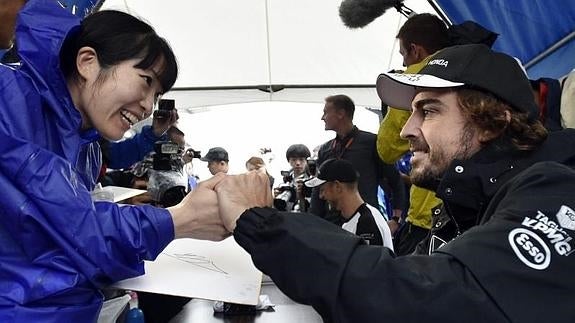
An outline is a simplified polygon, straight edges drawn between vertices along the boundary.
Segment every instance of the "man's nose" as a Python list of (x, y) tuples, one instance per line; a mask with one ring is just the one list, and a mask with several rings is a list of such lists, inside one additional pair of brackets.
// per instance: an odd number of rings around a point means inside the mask
[(412, 113), (411, 115), (406, 122), (402, 129), (400, 133), (400, 137), (403, 139), (407, 139), (412, 138), (416, 136), (420, 125), (415, 114)]

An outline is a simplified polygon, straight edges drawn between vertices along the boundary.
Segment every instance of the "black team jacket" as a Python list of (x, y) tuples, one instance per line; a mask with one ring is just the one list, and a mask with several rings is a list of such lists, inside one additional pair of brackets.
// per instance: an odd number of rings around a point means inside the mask
[[(238, 220), (234, 235), (239, 244), (250, 253), (256, 266), (271, 277), (283, 292), (296, 301), (314, 306), (325, 322), (575, 322), (575, 308), (568, 300), (569, 295), (575, 295), (575, 255), (575, 171), (555, 161), (571, 166), (575, 165), (575, 130), (556, 132), (537, 151), (527, 154), (512, 154), (499, 148), (483, 150), (464, 163), (456, 160), (438, 187), (438, 192), (451, 188), (446, 206), (451, 207), (450, 220), (458, 221), (461, 212), (460, 234), (445, 238), (446, 242), (430, 255), (413, 255), (397, 257), (386, 247), (365, 245), (360, 238), (315, 216), (282, 212), (269, 208), (248, 209)], [(497, 170), (500, 165), (506, 165), (507, 171)]]

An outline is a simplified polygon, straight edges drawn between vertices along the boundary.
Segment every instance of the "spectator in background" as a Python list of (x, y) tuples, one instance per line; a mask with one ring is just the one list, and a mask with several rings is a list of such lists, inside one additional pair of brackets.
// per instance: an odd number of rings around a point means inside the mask
[(332, 207), (340, 212), (344, 220), (342, 226), (343, 229), (359, 236), (369, 245), (378, 245), (387, 247), (393, 251), (393, 246), (391, 234), (385, 219), (378, 209), (364, 202), (358, 191), (358, 183), (359, 175), (350, 162), (342, 159), (328, 159), (319, 167), (318, 176), (304, 182), (307, 187), (318, 187), (320, 192), (320, 197), (330, 203)]
[[(394, 166), (382, 162), (377, 153), (376, 140), (375, 134), (360, 130), (353, 124), (353, 119), (355, 108), (353, 101), (347, 95), (334, 95), (326, 98), (322, 118), (325, 123), (325, 130), (332, 130), (336, 132), (336, 137), (323, 144), (319, 150), (317, 164), (320, 165), (329, 158), (344, 159), (350, 161), (360, 174), (358, 185), (359, 193), (365, 202), (379, 209), (378, 195), (378, 185), (385, 189), (386, 195), (392, 202), (393, 213), (400, 216), (406, 206), (405, 193), (405, 186)], [(339, 222), (341, 218), (337, 212), (333, 212), (328, 209), (325, 202), (319, 198), (319, 190), (315, 187), (312, 192), (310, 212), (335, 223)]]
[[(282, 172), (283, 178), (283, 185), (279, 185), (285, 188), (285, 185), (289, 185), (294, 189), (295, 195), (292, 202), (286, 203), (286, 207), (287, 211), (304, 212), (309, 209), (310, 201), (310, 196), (305, 194), (308, 191), (304, 189), (303, 182), (311, 176), (308, 166), (308, 161), (310, 157), (310, 151), (304, 144), (294, 144), (289, 146), (286, 152), (286, 158), (291, 168), (285, 175), (285, 171)], [(277, 197), (283, 190), (278, 186), (274, 191), (274, 197)], [(316, 161), (311, 161), (314, 166)]]
[(185, 144), (184, 133), (175, 126), (178, 118), (177, 110), (164, 111), (170, 115), (167, 118), (154, 116), (152, 120), (152, 125), (143, 126), (140, 132), (136, 133), (133, 137), (123, 140), (115, 142), (103, 139), (100, 141), (104, 158), (104, 167), (114, 169), (124, 169), (130, 167), (135, 163), (144, 159), (148, 154), (154, 150), (154, 144), (158, 141), (165, 141), (170, 140), (182, 145), (182, 149)]
[(311, 155), (309, 149), (305, 145), (301, 144), (294, 144), (290, 145), (286, 151), (286, 158), (291, 168), (289, 176), (294, 181), (298, 179), (305, 180), (309, 178), (308, 165), (308, 160)]
[(254, 156), (254, 157), (249, 158), (246, 162), (245, 166), (247, 171), (252, 171), (254, 170), (262, 172), (266, 174), (267, 175), (270, 182), (270, 188), (273, 188), (274, 180), (275, 179), (271, 176), (267, 170), (264, 160), (260, 157), (258, 157)]
[(229, 159), (228, 152), (224, 148), (220, 147), (216, 147), (209, 149), (208, 153), (199, 160), (203, 161), (208, 162), (207, 166), (211, 174), (214, 175), (218, 173), (227, 173), (229, 169)]
[(167, 129), (166, 134), (169, 140), (170, 141), (176, 143), (183, 154), (183, 152), (186, 146), (185, 133), (179, 129), (176, 125), (172, 125)]
[(575, 128), (575, 70), (573, 70), (563, 79), (562, 86), (562, 92), (560, 102), (561, 126), (564, 128)]

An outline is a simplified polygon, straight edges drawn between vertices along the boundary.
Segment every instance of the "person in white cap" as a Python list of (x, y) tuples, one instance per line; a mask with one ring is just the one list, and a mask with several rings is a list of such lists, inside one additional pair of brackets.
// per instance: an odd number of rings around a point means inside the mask
[(293, 300), (313, 306), (326, 322), (417, 322), (421, 321), (448, 322), (575, 322), (575, 311), (571, 303), (557, 301), (557, 295), (575, 294), (575, 281), (572, 277), (575, 270), (575, 171), (575, 130), (569, 129), (548, 133), (537, 117), (537, 109), (528, 79), (512, 57), (493, 51), (484, 45), (463, 45), (442, 49), (417, 75), (385, 74), (380, 76), (377, 83), (378, 94), (385, 104), (413, 110), (401, 134), (409, 141), (413, 154), (411, 180), (418, 185), (434, 190), (445, 206), (433, 218), (432, 236), (426, 248), (431, 255), (409, 255), (398, 257), (388, 248), (368, 245), (359, 237), (347, 234), (340, 228), (313, 216), (284, 213), (265, 207), (253, 207), (266, 188), (252, 176), (229, 177), (215, 186), (224, 223), (260, 270), (271, 277), (278, 287)]

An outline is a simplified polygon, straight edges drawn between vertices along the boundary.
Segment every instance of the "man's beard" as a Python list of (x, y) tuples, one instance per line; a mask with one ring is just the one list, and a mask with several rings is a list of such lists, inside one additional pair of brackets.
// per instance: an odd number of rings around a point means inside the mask
[(473, 128), (467, 125), (463, 129), (459, 143), (459, 148), (452, 156), (448, 156), (445, 150), (431, 152), (425, 139), (422, 138), (416, 142), (412, 142), (412, 146), (419, 150), (427, 151), (428, 157), (428, 161), (420, 161), (426, 164), (419, 167), (414, 167), (411, 172), (410, 177), (411, 182), (417, 186), (430, 190), (435, 191), (449, 166), (454, 160), (465, 160), (470, 158), (475, 153), (472, 149), (471, 145), (475, 132)]

